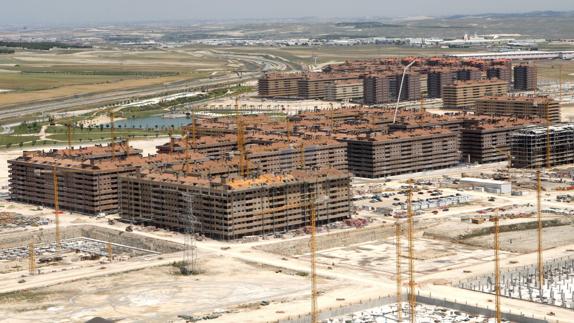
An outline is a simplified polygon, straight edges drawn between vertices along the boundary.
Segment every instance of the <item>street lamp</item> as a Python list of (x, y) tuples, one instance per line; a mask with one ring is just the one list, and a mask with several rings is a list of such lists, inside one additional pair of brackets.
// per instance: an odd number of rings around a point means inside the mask
[(399, 91), (396, 105), (393, 120), (393, 124), (395, 123), (398, 110), (399, 106), (399, 104), (402, 92), (403, 86), (404, 81), (407, 70), (416, 62), (416, 59), (415, 59), (404, 68), (403, 72), (399, 89)]

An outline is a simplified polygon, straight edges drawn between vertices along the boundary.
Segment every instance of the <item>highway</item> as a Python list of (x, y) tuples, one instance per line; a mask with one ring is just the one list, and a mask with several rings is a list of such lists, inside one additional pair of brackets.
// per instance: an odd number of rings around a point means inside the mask
[(19, 117), (41, 112), (49, 112), (61, 110), (73, 110), (83, 108), (90, 106), (101, 105), (128, 99), (134, 99), (151, 96), (159, 96), (168, 92), (172, 93), (197, 90), (203, 87), (232, 84), (254, 80), (258, 78), (262, 71), (273, 70), (286, 70), (291, 67), (280, 59), (276, 60), (258, 55), (229, 54), (224, 52), (214, 51), (209, 52), (215, 57), (240, 61), (249, 64), (258, 66), (260, 70), (251, 72), (244, 72), (240, 76), (235, 73), (207, 79), (189, 80), (184, 80), (167, 83), (141, 88), (83, 95), (78, 95), (50, 100), (0, 107), (0, 121), (2, 120)]

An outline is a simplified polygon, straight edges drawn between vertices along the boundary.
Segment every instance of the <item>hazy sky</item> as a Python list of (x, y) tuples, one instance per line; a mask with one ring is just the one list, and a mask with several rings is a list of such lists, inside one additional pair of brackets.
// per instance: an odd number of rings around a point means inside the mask
[(539, 10), (574, 10), (574, 1), (569, 0), (402, 0), (0, 0), (0, 24), (88, 23), (107, 22), (118, 22), (213, 19), (277, 18), (307, 17), (312, 16), (323, 17), (410, 16), (463, 14), (493, 12), (519, 12)]

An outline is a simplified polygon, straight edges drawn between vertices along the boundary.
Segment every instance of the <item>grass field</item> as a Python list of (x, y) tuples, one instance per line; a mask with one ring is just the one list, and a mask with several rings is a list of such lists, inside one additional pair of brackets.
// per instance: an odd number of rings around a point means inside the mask
[(559, 80), (560, 76), (560, 66), (562, 66), (562, 78), (564, 82), (574, 82), (574, 61), (556, 60), (550, 61), (542, 61), (536, 62), (540, 79), (555, 80)]
[(311, 47), (294, 47), (272, 48), (265, 47), (259, 48), (232, 48), (230, 51), (249, 53), (263, 53), (275, 55), (283, 57), (293, 62), (298, 62), (306, 64), (313, 64), (313, 56), (318, 56), (318, 64), (334, 61), (341, 62), (350, 59), (364, 59), (381, 57), (386, 56), (425, 56), (442, 55), (448, 53), (462, 53), (472, 51), (467, 49), (451, 49), (427, 48), (386, 47), (372, 45), (374, 46), (330, 47), (321, 47), (317, 48)]
[(7, 145), (17, 145), (21, 143), (31, 142), (39, 139), (39, 137), (37, 136), (22, 136), (4, 135), (0, 135), (0, 147), (4, 147)]
[(0, 89), (13, 91), (0, 94), (0, 106), (38, 100), (51, 99), (59, 97), (142, 87), (180, 80), (188, 80), (208, 77), (212, 73), (228, 73), (231, 68), (226, 60), (217, 59), (211, 56), (206, 56), (203, 50), (188, 49), (132, 51), (114, 50), (85, 49), (81, 50), (19, 51), (13, 54), (0, 55)]

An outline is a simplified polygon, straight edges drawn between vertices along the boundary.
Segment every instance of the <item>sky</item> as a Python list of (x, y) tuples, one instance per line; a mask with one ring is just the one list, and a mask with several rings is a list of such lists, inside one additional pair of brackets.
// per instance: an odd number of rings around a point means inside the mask
[(306, 17), (341, 18), (378, 16), (383, 17), (439, 16), (457, 14), (502, 13), (544, 10), (569, 11), (574, 9), (574, 1), (570, 0), (412, 0), (405, 1), (396, 0), (0, 0), (0, 24), (68, 24), (183, 20), (210, 20), (291, 18)]

